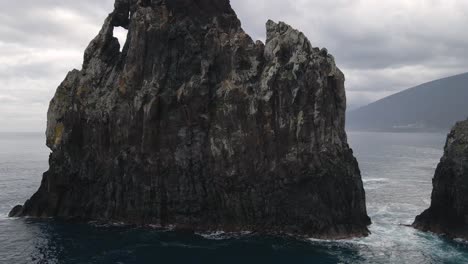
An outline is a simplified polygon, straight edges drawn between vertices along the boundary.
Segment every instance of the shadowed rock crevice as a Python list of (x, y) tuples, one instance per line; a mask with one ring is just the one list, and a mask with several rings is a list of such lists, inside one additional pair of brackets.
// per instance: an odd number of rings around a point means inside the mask
[[(242, 30), (240, 22), (227, 0), (180, 0), (118, 1), (98, 34), (85, 51), (83, 69), (71, 71), (59, 87), (48, 109), (47, 144), (52, 150), (49, 171), (45, 173), (40, 189), (23, 207), (12, 210), (12, 216), (60, 217), (161, 225), (200, 230), (254, 231), (269, 233), (285, 233), (327, 238), (337, 238), (367, 235), (370, 221), (366, 213), (365, 196), (358, 165), (348, 144), (344, 128), (346, 103), (343, 74), (325, 49), (314, 48), (302, 33), (281, 22), (267, 21), (267, 43), (255, 42)], [(128, 28), (127, 40), (121, 52), (118, 40), (113, 35), (114, 27)]]

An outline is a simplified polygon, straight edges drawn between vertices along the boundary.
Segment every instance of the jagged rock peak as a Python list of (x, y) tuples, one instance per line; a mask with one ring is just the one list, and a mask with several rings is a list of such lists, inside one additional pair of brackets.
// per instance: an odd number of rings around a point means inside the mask
[(468, 239), (468, 120), (457, 123), (449, 134), (447, 138), (444, 154), (436, 170), (433, 182), (433, 190), (430, 208), (417, 217), (413, 225), (418, 229), (446, 235), (453, 238), (459, 238)]
[(127, 29), (134, 12), (140, 7), (159, 9), (164, 8), (168, 11), (176, 14), (198, 16), (206, 16), (210, 17), (218, 15), (234, 14), (229, 2), (229, 0), (116, 0), (114, 7), (113, 18), (113, 26), (121, 26)]
[[(40, 188), (24, 206), (14, 207), (11, 216), (21, 216), (77, 218), (145, 224), (171, 225), (198, 230), (251, 231), (333, 238), (367, 235), (370, 221), (366, 212), (365, 195), (358, 165), (348, 144), (344, 128), (346, 103), (343, 75), (328, 52), (313, 47), (302, 33), (283, 23), (267, 22), (267, 43), (254, 42), (243, 30), (228, 1), (208, 0), (124, 1), (118, 0), (98, 35), (85, 50), (83, 69), (70, 72), (57, 90), (48, 110), (47, 144), (52, 150), (49, 169), (44, 175)], [(122, 50), (112, 31), (117, 26), (128, 28), (128, 36)]]

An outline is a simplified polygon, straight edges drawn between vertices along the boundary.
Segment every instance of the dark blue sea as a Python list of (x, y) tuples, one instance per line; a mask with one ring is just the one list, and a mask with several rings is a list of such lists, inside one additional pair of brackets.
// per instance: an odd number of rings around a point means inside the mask
[(200, 263), (407, 263), (468, 263), (468, 244), (461, 241), (455, 242), (403, 226), (412, 222), (416, 216), (430, 205), (431, 181), (436, 166), (441, 156), (445, 138), (444, 134), (360, 133), (349, 133), (349, 139), (360, 164), (367, 194), (368, 211), (374, 224), (369, 229), (373, 232), (369, 237), (342, 241), (301, 240), (257, 236), (250, 234), (231, 234), (217, 233), (192, 235), (147, 228), (133, 228), (116, 225), (80, 224), (65, 223), (52, 220), (8, 219), (7, 214), (14, 205), (22, 203), (34, 193), (39, 186), (42, 172), (46, 171), (49, 151), (44, 145), (45, 139), (43, 134), (7, 133), (0, 134), (0, 263)]

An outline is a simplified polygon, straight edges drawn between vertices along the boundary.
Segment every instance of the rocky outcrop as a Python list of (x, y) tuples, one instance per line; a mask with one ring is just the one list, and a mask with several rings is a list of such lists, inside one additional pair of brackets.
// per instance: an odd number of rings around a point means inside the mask
[[(82, 71), (72, 70), (57, 90), (48, 111), (47, 144), (52, 150), (49, 170), (44, 174), (41, 187), (24, 206), (13, 211), (12, 216), (58, 217), (118, 221), (140, 224), (153, 224), (203, 230), (253, 231), (271, 233), (285, 233), (335, 238), (367, 235), (370, 222), (366, 212), (365, 195), (358, 165), (348, 144), (344, 128), (346, 103), (344, 85), (344, 76), (326, 50), (314, 48), (302, 33), (285, 24), (268, 21), (266, 44), (255, 42), (245, 33), (228, 0), (117, 0), (114, 11), (106, 20), (99, 34), (86, 49)], [(112, 31), (117, 26), (128, 28), (128, 38), (122, 50)]]
[(413, 226), (418, 229), (446, 235), (453, 238), (459, 238), (468, 239), (468, 120), (457, 123), (448, 136), (443, 156), (436, 170), (433, 182), (433, 187), (432, 200), (430, 208), (417, 217)]

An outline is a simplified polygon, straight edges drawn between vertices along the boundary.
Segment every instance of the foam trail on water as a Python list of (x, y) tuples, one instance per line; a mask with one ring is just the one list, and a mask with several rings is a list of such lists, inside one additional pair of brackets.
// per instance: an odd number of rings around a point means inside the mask
[(195, 233), (198, 235), (206, 239), (211, 240), (224, 240), (228, 239), (245, 237), (249, 236), (253, 233), (250, 231), (244, 231), (231, 233), (222, 231), (213, 231), (215, 232), (199, 233)]
[(390, 182), (390, 179), (386, 178), (369, 178), (367, 179), (363, 179), (364, 184), (365, 183), (378, 182)]

